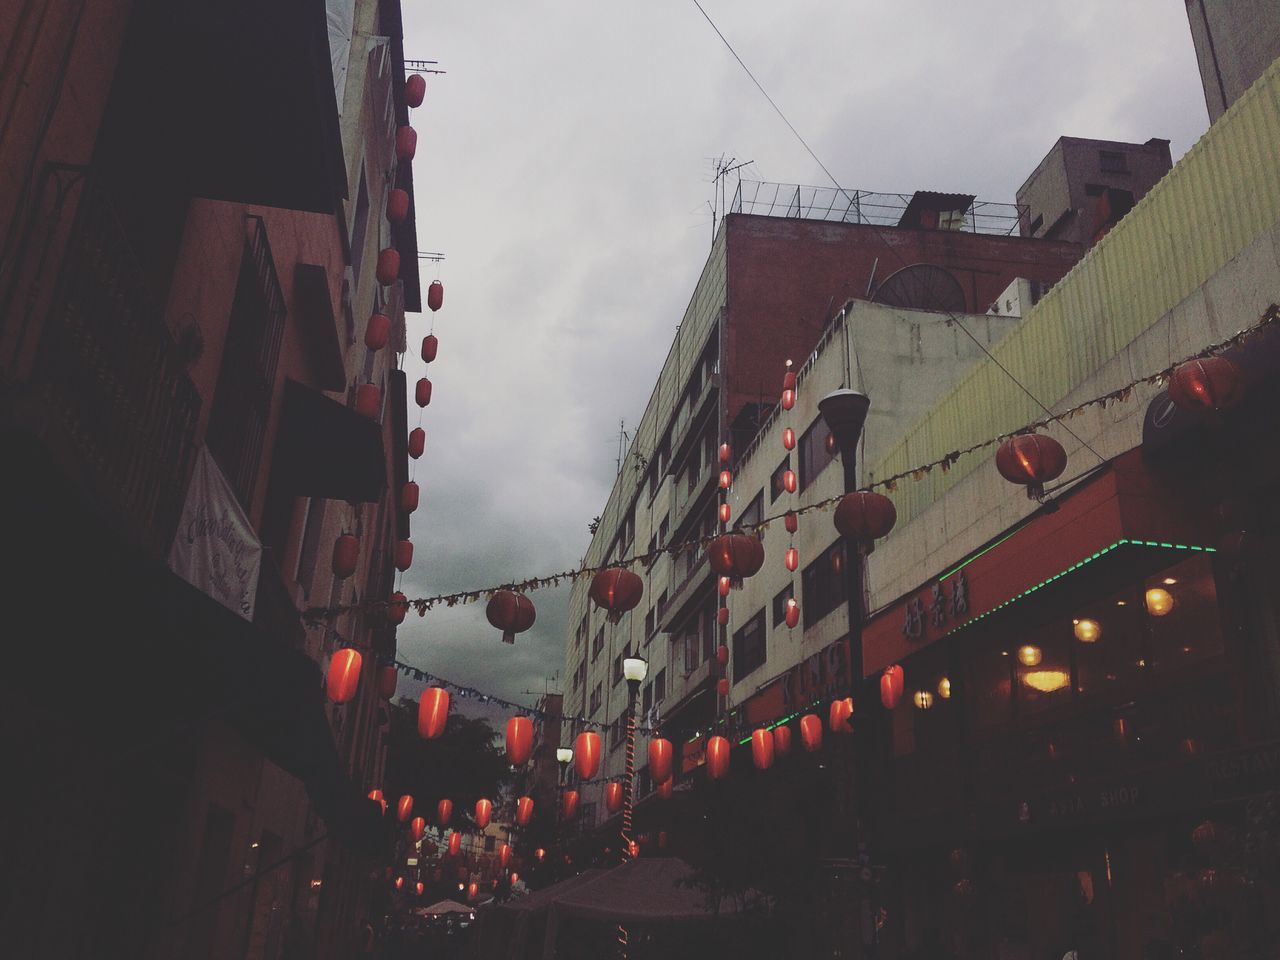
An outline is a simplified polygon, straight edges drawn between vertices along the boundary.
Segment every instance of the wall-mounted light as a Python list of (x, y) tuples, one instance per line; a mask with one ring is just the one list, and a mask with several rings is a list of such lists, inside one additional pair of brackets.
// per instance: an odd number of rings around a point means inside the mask
[(922, 690), (917, 690), (913, 696), (913, 703), (918, 709), (925, 710), (931, 709), (934, 703), (934, 699), (933, 694), (928, 691)]
[(939, 680), (937, 687), (938, 696), (945, 700), (950, 699), (952, 691), (951, 682), (948, 677), (944, 676)]
[(1038, 646), (1027, 644), (1018, 648), (1017, 655), (1019, 663), (1030, 668), (1039, 665), (1042, 661), (1042, 650)]
[(1153, 616), (1166, 616), (1174, 607), (1174, 598), (1170, 592), (1160, 587), (1154, 587), (1145, 591), (1145, 602), (1148, 613)]
[(1040, 692), (1049, 693), (1065, 688), (1070, 682), (1069, 674), (1065, 671), (1059, 670), (1032, 670), (1023, 675), (1022, 682), (1026, 685)]
[(1095, 620), (1089, 619), (1075, 619), (1073, 623), (1073, 631), (1077, 640), (1082, 643), (1094, 643), (1099, 639), (1101, 632), (1100, 624)]

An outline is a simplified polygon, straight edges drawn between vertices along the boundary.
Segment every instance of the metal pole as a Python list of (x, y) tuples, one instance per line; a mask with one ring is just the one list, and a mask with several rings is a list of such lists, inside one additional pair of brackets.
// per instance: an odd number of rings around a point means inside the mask
[[(635, 768), (635, 736), (636, 732), (635, 707), (641, 681), (628, 679), (628, 700), (626, 720), (627, 724), (624, 787), (624, 803), (620, 836), (622, 848), (621, 860), (624, 865), (631, 859), (631, 837)], [(619, 924), (617, 930), (620, 960), (628, 960), (628, 934), (625, 926)]]

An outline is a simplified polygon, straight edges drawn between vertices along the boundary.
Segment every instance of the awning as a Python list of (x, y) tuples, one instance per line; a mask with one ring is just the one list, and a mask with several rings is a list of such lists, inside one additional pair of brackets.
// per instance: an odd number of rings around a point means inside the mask
[(387, 470), (380, 424), (296, 381), (286, 380), (278, 434), (272, 466), (273, 480), (295, 495), (356, 502), (378, 502), (386, 488)]

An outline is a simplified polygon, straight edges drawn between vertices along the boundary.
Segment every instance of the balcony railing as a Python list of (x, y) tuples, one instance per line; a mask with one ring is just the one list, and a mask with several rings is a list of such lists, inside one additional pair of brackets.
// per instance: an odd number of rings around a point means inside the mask
[(50, 316), (42, 331), (34, 373), (47, 422), (108, 508), (115, 510), (147, 546), (161, 554), (167, 550), (183, 501), (194, 452), (193, 436), (201, 400), (186, 372), (180, 353), (158, 307), (149, 296), (124, 231), (105, 194), (89, 179), (85, 184), (55, 290)]

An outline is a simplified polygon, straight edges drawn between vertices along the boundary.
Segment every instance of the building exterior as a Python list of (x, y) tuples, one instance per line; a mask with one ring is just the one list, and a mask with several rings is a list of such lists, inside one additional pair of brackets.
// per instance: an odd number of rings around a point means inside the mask
[(1210, 121), (1215, 122), (1258, 78), (1280, 54), (1280, 12), (1266, 0), (1186, 0), (1186, 11), (1194, 43)]
[[(12, 626), (45, 638), (14, 663), (16, 677), (52, 668), (57, 689), (20, 684), (4, 698), (17, 778), (49, 787), (32, 801), (4, 866), (20, 923), (10, 943), (15, 954), (272, 958), (305, 942), (319, 957), (348, 956), (376, 900), (370, 869), (389, 844), (377, 806), (365, 797), (381, 778), (386, 717), (374, 687), (378, 659), (395, 654), (395, 626), (375, 610), (304, 626), (301, 609), (391, 596), (393, 547), (409, 530), (399, 494), (407, 475), (405, 383), (393, 353), (405, 343), (405, 312), (420, 309), (412, 215), (392, 225), (385, 214), (390, 189), (414, 190), (408, 164), (394, 149), (397, 129), (408, 124), (398, 3), (368, 0), (336, 5), (347, 43), (331, 47), (324, 2), (232, 3), (205, 10), (141, 0), (54, 9), (19, 3), (3, 16), (20, 71), (5, 72), (0, 204), (5, 223), (0, 271), (0, 376), (6, 449), (23, 470), (7, 472), (6, 497), (24, 505), (11, 542), (28, 560), (7, 584), (5, 603), (23, 605)], [(339, 646), (364, 652), (357, 697), (341, 706), (323, 701), (323, 672)], [(355, 574), (337, 579), (328, 557), (340, 532), (360, 540)], [(364, 342), (371, 314), (389, 318), (389, 343), (375, 350)], [(398, 275), (374, 279), (381, 250), (399, 253)], [(378, 403), (357, 409), (359, 386), (376, 385)]]

